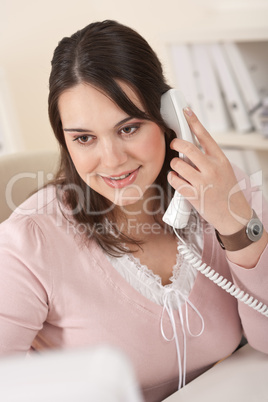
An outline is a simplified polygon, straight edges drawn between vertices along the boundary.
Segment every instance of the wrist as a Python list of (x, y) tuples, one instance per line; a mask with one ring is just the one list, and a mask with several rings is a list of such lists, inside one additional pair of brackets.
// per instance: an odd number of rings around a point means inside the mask
[(228, 251), (237, 251), (245, 248), (255, 242), (261, 239), (263, 232), (263, 226), (261, 222), (256, 214), (254, 210), (252, 210), (252, 216), (248, 221), (246, 225), (245, 225), (237, 231), (229, 235), (222, 234), (215, 228), (216, 237), (219, 242), (220, 246), (224, 249)]

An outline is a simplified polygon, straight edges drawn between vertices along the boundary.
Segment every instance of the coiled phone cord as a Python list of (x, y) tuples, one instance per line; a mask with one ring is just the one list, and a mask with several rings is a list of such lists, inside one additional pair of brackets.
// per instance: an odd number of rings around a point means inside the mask
[(233, 296), (240, 301), (267, 317), (268, 317), (268, 306), (254, 298), (247, 293), (237, 287), (230, 281), (229, 281), (218, 273), (208, 265), (202, 262), (202, 261), (198, 255), (188, 247), (186, 243), (177, 232), (175, 228), (173, 228), (176, 235), (182, 243), (178, 246), (178, 250), (184, 258), (186, 260), (195, 268), (218, 286)]

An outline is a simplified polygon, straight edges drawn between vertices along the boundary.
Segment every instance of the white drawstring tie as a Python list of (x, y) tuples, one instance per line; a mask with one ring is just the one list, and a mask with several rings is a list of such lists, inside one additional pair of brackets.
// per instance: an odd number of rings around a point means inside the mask
[[(177, 289), (170, 288), (166, 288), (165, 293), (163, 297), (163, 308), (161, 318), (161, 333), (164, 339), (169, 342), (175, 340), (177, 354), (179, 374), (179, 380), (178, 389), (185, 386), (186, 380), (186, 334), (184, 326), (184, 321), (182, 311), (182, 304), (179, 297), (181, 297), (185, 303), (185, 309), (186, 327), (189, 334), (194, 337), (198, 337), (203, 333), (204, 329), (204, 320), (202, 316), (198, 310), (188, 298), (184, 296), (182, 292)], [(197, 334), (193, 334), (191, 330), (190, 331), (188, 305), (194, 310), (199, 317), (201, 321), (201, 331)], [(175, 304), (178, 309), (178, 314), (180, 319), (183, 336), (183, 356), (181, 356), (179, 341), (176, 326), (174, 314), (174, 310), (172, 304), (172, 298), (175, 302)], [(163, 325), (165, 312), (167, 312), (172, 327), (173, 335), (170, 339), (165, 334)]]

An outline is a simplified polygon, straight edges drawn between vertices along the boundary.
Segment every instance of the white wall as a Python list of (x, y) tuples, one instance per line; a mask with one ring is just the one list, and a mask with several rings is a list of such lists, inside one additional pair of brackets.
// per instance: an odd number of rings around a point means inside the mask
[(268, 15), (268, 9), (267, 0), (138, 0), (131, 2), (124, 0), (77, 0), (73, 1), (63, 0), (1, 0), (0, 9), (0, 68), (4, 70), (5, 80), (5, 87), (9, 90), (10, 100), (6, 102), (7, 111), (11, 130), (8, 135), (12, 135), (15, 139), (15, 148), (38, 149), (50, 149), (56, 146), (48, 121), (47, 112), (48, 78), (50, 70), (50, 62), (54, 48), (63, 36), (69, 35), (93, 21), (107, 19), (115, 19), (138, 30), (149, 42), (158, 53), (164, 64), (168, 78), (169, 74), (168, 64), (165, 58), (164, 43), (166, 37), (181, 30), (191, 31), (197, 29), (212, 30), (219, 29), (245, 29), (267, 27)]

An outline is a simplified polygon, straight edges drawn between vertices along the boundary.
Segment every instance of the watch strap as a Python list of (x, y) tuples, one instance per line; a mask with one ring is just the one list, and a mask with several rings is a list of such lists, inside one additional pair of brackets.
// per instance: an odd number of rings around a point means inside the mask
[[(221, 234), (215, 229), (216, 236), (219, 243), (222, 248), (229, 251), (237, 251), (242, 249), (248, 246), (254, 242), (250, 239), (247, 234), (247, 226), (244, 226), (242, 229), (235, 233), (230, 235), (223, 235)], [(254, 210), (252, 210), (253, 214), (251, 219), (258, 219), (258, 218)]]

